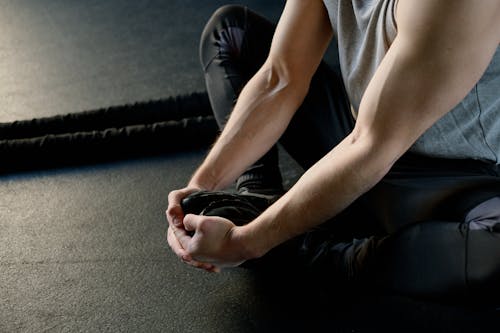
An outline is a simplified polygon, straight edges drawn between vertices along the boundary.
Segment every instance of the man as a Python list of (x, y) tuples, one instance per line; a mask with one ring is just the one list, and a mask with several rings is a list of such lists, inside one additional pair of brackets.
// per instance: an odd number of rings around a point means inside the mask
[[(213, 16), (202, 36), (201, 55), (208, 91), (217, 120), (225, 129), (185, 189), (170, 192), (167, 212), (169, 246), (185, 263), (210, 271), (262, 257), (272, 249), (300, 236), (310, 249), (310, 262), (328, 266), (338, 262), (347, 279), (369, 276), (384, 286), (407, 293), (452, 294), (473, 288), (490, 289), (500, 277), (500, 192), (498, 184), (500, 154), (500, 0), (404, 1), (288, 0), (276, 29), (267, 21), (244, 7), (224, 7)], [(280, 193), (275, 144), (278, 140), (307, 171), (292, 188), (247, 224), (238, 226), (224, 217), (184, 214), (180, 201), (199, 190), (215, 191), (226, 188), (241, 175), (238, 188), (243, 195)], [(337, 41), (342, 79), (321, 60), (333, 37)], [(347, 242), (344, 233), (348, 228), (360, 230), (363, 239)], [(378, 230), (368, 235), (371, 223)], [(310, 241), (319, 233), (321, 241)]]

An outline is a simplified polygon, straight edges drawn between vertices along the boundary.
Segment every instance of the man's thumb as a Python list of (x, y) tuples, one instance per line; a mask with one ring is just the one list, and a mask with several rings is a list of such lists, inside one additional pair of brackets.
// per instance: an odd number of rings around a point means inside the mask
[(184, 218), (184, 227), (186, 231), (195, 231), (199, 221), (199, 216), (192, 214), (187, 214)]

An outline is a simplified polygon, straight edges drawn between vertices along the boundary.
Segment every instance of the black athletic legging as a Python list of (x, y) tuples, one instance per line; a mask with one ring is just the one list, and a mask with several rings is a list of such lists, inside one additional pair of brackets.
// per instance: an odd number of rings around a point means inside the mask
[[(309, 268), (319, 270), (334, 281), (340, 278), (347, 282), (373, 283), (386, 289), (406, 294), (423, 296), (500, 295), (500, 179), (498, 166), (471, 160), (449, 160), (424, 157), (408, 153), (401, 158), (382, 181), (338, 216), (300, 237), (300, 246), (296, 249)], [(211, 104), (220, 127), (224, 125), (244, 84), (252, 77), (266, 59), (275, 27), (272, 23), (246, 8), (238, 6), (224, 6), (214, 14), (204, 29), (200, 44), (200, 56)], [(354, 124), (344, 86), (339, 74), (340, 70), (321, 63), (313, 79), (307, 96), (280, 141), (289, 154), (306, 170), (334, 147), (353, 129)], [(276, 149), (274, 148), (258, 162), (265, 168), (276, 168)]]

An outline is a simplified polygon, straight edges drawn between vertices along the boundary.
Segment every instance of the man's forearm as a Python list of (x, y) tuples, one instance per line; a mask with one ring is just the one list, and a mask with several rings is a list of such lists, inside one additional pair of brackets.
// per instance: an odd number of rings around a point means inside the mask
[(304, 174), (295, 185), (280, 199), (255, 220), (246, 226), (240, 227), (238, 231), (250, 257), (260, 257), (272, 248), (281, 243), (305, 232), (311, 228), (320, 224), (337, 214), (374, 185), (388, 172), (398, 153), (393, 151), (380, 152), (373, 148), (373, 144), (364, 139), (353, 143), (352, 136), (348, 137)]
[(309, 88), (310, 82), (320, 63), (333, 35), (327, 11), (321, 1), (291, 0), (287, 2), (274, 33), (267, 60), (243, 90), (223, 132), (204, 162), (193, 177), (192, 183), (211, 189), (224, 188), (237, 178), (245, 169), (268, 151), (284, 132), (293, 115), (302, 102)]
[(200, 167), (194, 175), (190, 183), (211, 190), (224, 188), (237, 178), (246, 168), (266, 153), (279, 138), (285, 130), (294, 113), (301, 103), (307, 91), (307, 83), (290, 82), (286, 75), (270, 65), (264, 65), (258, 73), (250, 80), (241, 93), (232, 114), (221, 135)]

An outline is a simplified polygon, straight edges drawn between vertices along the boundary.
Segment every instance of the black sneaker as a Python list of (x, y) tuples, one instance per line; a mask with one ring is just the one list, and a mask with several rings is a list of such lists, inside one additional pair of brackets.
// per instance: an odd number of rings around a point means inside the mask
[(280, 197), (276, 195), (268, 195), (248, 192), (244, 193), (232, 193), (220, 191), (199, 191), (188, 196), (181, 201), (181, 206), (185, 214), (193, 213), (191, 214), (210, 216), (218, 216), (226, 218), (230, 220), (237, 225), (243, 225), (253, 220), (275, 201)]

